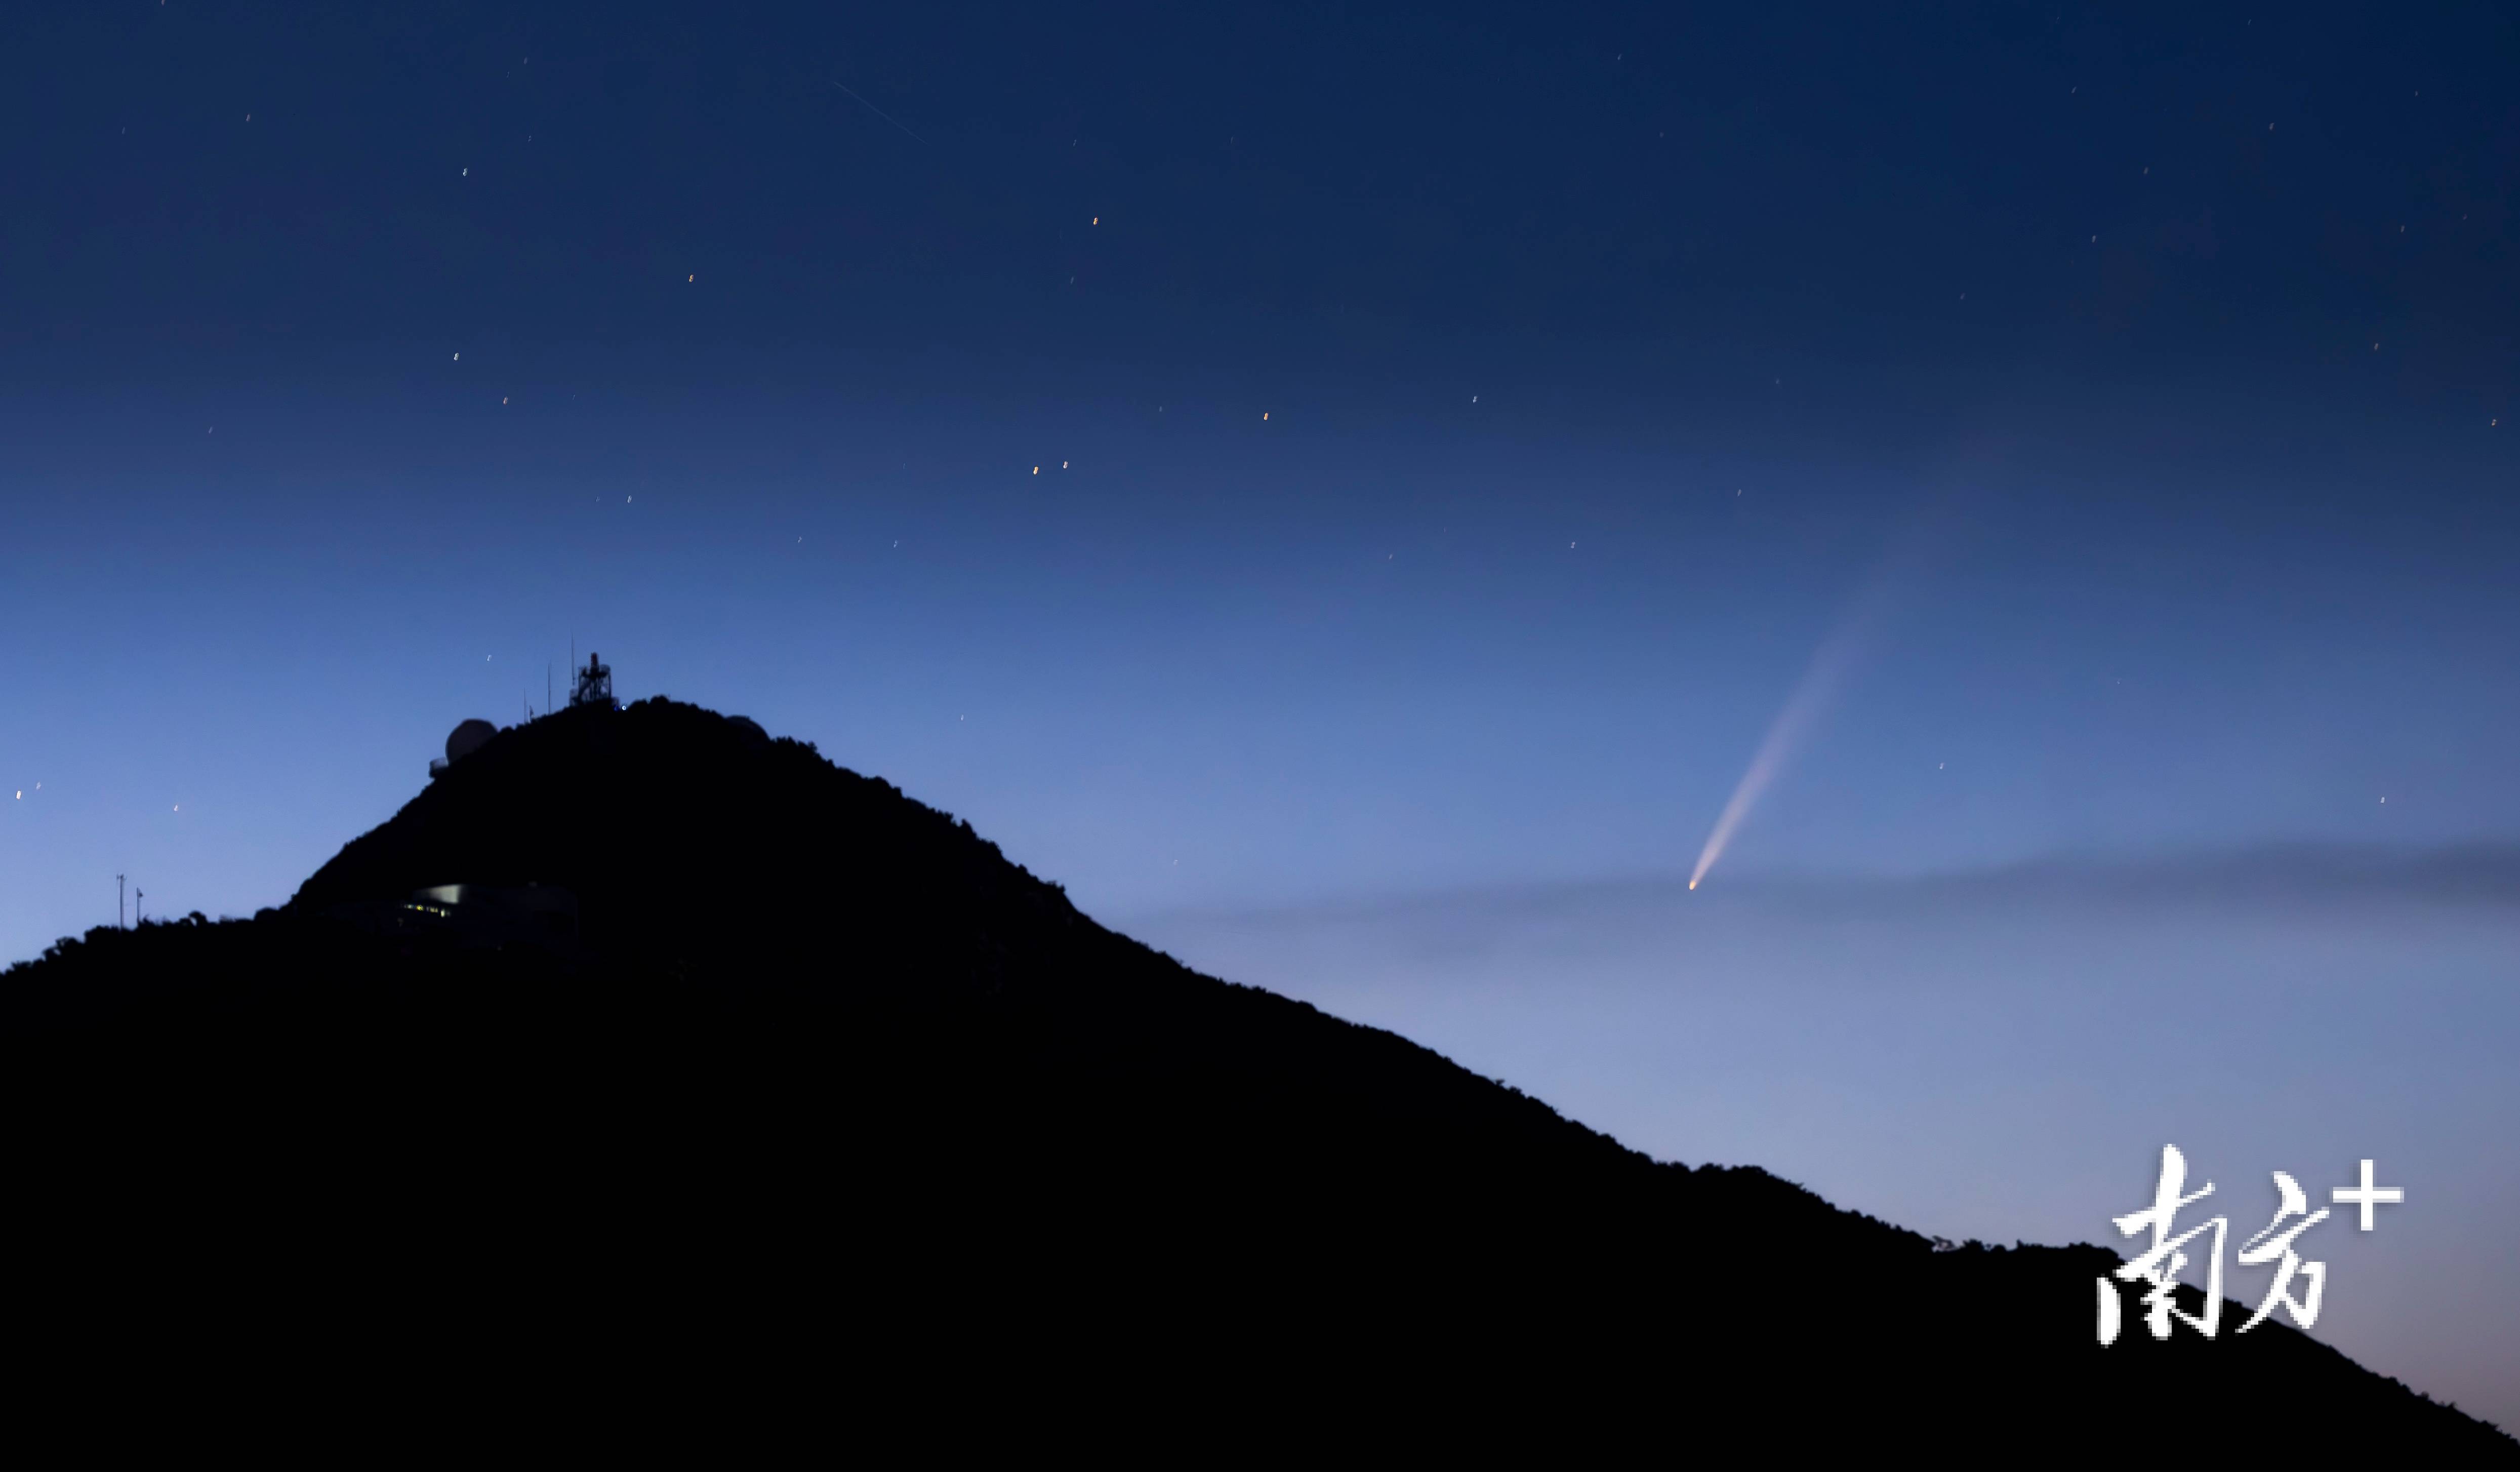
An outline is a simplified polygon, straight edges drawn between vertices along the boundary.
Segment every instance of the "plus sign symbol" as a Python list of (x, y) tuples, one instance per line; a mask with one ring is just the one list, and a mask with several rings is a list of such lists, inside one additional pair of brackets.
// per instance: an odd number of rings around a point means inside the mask
[(2405, 1195), (2403, 1187), (2379, 1187), (2374, 1184), (2374, 1162), (2367, 1158), (2360, 1162), (2360, 1186), (2332, 1188), (2331, 1199), (2334, 1204), (2355, 1206), (2360, 1208), (2360, 1230), (2367, 1232), (2373, 1229), (2373, 1210), (2376, 1205), (2403, 1203)]

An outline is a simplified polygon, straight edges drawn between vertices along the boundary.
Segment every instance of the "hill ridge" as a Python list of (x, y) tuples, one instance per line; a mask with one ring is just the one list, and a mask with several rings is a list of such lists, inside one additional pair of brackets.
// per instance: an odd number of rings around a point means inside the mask
[[(658, 699), (617, 711), (568, 711), (499, 732), (314, 871), (286, 905), (245, 921), (93, 932), (7, 972), (0, 1018), (22, 1106), (58, 1125), (45, 1163), (69, 1200), (95, 1190), (94, 1161), (141, 1156), (256, 1223), (310, 1192), (404, 1202), (426, 1180), (427, 1211), (376, 1226), (326, 1267), (365, 1283), (423, 1229), (467, 1235), (481, 1213), (672, 1269), (654, 1311), (686, 1332), (739, 1333), (751, 1355), (803, 1353), (787, 1322), (690, 1298), (712, 1273), (801, 1295), (1010, 1394), (1066, 1381), (1055, 1364), (1010, 1381), (973, 1348), (1059, 1321), (1194, 1353), (1128, 1357), (1134, 1372), (1169, 1382), (1195, 1363), (1282, 1387), (1290, 1365), (1379, 1376), (1399, 1405), (1521, 1404), (1531, 1430), (1570, 1414), (1640, 1428), (1681, 1386), (1742, 1448), (1851, 1446), (1928, 1436), (2017, 1451), (2109, 1404), (2160, 1404), (2160, 1425), (2204, 1447), (2255, 1446), (2247, 1416), (2158, 1390), (2178, 1376), (2318, 1411), (2341, 1443), (2499, 1455), (2520, 1446), (2274, 1321), (2246, 1336), (2092, 1342), (2092, 1284), (2120, 1261), (2104, 1247), (1948, 1245), (1838, 1206), (1757, 1168), (1661, 1163), (1402, 1036), (1209, 976), (1102, 926), (963, 821), (737, 718)], [(548, 934), (460, 914), (530, 887), (568, 893), (578, 924)], [(483, 1244), (439, 1290), (485, 1312), (480, 1282), (522, 1283), (510, 1249)], [(552, 1267), (594, 1318), (681, 1364), (672, 1344), (627, 1328), (573, 1261)], [(894, 1265), (836, 1299), (820, 1266), (833, 1257)], [(482, 890), (429, 912), (412, 895), (459, 884)], [(906, 1370), (889, 1384), (915, 1399), (941, 1383)], [(989, 1332), (938, 1337), (938, 1314)], [(267, 1262), (251, 1233), (232, 1250)]]

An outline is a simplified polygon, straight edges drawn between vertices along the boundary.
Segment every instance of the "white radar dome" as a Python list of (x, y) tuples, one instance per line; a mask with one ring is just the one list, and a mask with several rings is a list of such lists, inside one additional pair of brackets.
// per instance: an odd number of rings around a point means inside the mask
[(497, 727), (485, 720), (474, 718), (465, 720), (452, 730), (445, 742), (446, 759), (450, 764), (470, 755), (497, 734)]

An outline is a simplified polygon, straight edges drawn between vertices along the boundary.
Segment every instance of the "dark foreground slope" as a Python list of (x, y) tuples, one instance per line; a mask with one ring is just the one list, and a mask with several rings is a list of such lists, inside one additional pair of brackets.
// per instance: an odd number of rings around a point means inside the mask
[[(687, 706), (648, 701), (625, 712), (565, 713), (500, 735), (254, 921), (94, 932), (8, 974), (0, 995), (22, 1240), (18, 1332), (75, 1379), (151, 1397), (208, 1384), (247, 1417), (355, 1403), (399, 1435), (518, 1420), (571, 1445), (617, 1434), (802, 1435), (834, 1451), (881, 1430), (928, 1439), (1123, 1437), (1200, 1456), (1298, 1428), (1362, 1425), (1414, 1444), (1654, 1445), (1677, 1453), (1938, 1446), (1958, 1455), (2074, 1461), (2178, 1450), (2376, 1448), (2447, 1465), (2513, 1456), (2510, 1441), (2280, 1326), (2155, 1344), (2135, 1317), (2112, 1349), (2093, 1343), (2094, 1279), (2118, 1262), (2100, 1247), (1949, 1250), (1751, 1170), (1659, 1165), (1400, 1038), (1196, 974), (1091, 922), (968, 828), (795, 745)], [(576, 943), (455, 928), (391, 907), (422, 886), (563, 886), (581, 910)]]

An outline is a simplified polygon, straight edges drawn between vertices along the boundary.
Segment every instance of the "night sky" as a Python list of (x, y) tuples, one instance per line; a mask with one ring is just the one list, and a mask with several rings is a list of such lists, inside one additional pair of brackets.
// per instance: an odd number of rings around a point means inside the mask
[[(2367, 1153), (2414, 1172), (2408, 1204), (2367, 1238), (2327, 1223), (2333, 1342), (2421, 1389), (2520, 1421), (2520, 1152), (2493, 1123), (2520, 1117), (2520, 906), (2489, 883), (2356, 902), (2332, 871), (2427, 851), (2498, 874), (2519, 835), (2520, 554), (2520, 18), (2485, 6), (990, 7), (307, 6), (120, 0), (0, 17), (0, 959), (112, 919), (117, 873), (158, 913), (251, 914), (410, 797), (458, 719), (516, 720), (596, 650), (619, 687), (741, 713), (969, 821), (1092, 912), (1209, 969), (1402, 1030), (1662, 1156), (1764, 1163), (1843, 1202), (1958, 1236), (2111, 1239), (2167, 1136), (2224, 1185), (2239, 1237), (2262, 1225), (2280, 1168), (2321, 1199)], [(1832, 639), (1841, 674), (1688, 909), (1675, 896), (1764, 735)], [(2014, 865), (2099, 878), (2008, 900)]]

